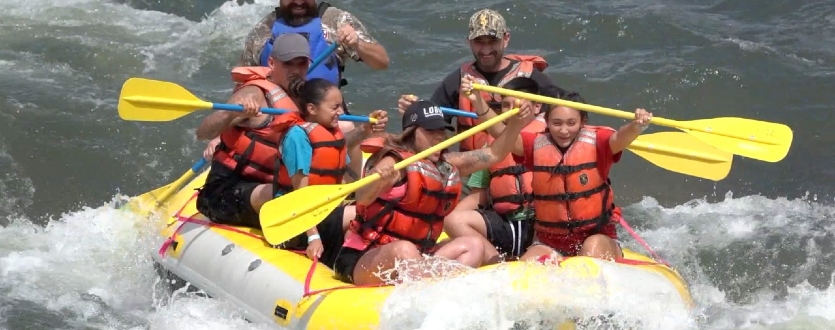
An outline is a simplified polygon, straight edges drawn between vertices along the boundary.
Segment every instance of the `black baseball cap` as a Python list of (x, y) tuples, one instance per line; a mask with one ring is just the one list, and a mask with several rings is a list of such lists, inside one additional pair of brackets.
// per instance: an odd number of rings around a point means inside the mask
[(451, 124), (447, 122), (440, 107), (432, 101), (424, 100), (423, 100), (412, 103), (405, 111), (402, 120), (402, 129), (404, 130), (409, 127), (416, 126), (429, 130), (436, 130), (444, 128), (451, 131), (454, 130)]

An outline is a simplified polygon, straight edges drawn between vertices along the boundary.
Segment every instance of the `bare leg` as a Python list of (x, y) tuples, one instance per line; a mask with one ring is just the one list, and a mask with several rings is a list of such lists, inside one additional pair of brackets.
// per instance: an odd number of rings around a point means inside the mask
[(350, 222), (355, 219), (356, 215), (356, 206), (354, 205), (348, 205), (344, 207), (343, 220), (342, 225), (343, 231), (347, 231), (350, 225)]
[[(354, 285), (362, 285), (379, 284), (384, 282), (374, 273), (380, 271), (394, 269), (396, 260), (413, 259), (423, 259), (423, 257), (414, 244), (407, 241), (396, 241), (371, 250), (365, 253), (358, 261), (353, 272)], [(392, 276), (397, 278), (396, 273)]]
[(437, 249), (433, 256), (435, 256), (457, 261), (469, 267), (478, 267), (483, 263), (484, 249), (484, 239), (476, 236), (467, 236), (465, 237), (460, 237), (447, 241)]
[(481, 213), (474, 210), (457, 210), (449, 214), (444, 221), (444, 230), (450, 238), (467, 237), (477, 237), (481, 238), (484, 253), (482, 261), (483, 264), (492, 264), (496, 263), (500, 260), (499, 253), (493, 244), (491, 244), (487, 238), (487, 228), (484, 218)]
[(561, 255), (553, 249), (543, 244), (535, 244), (530, 246), (526, 252), (519, 258), (523, 261), (534, 261), (538, 259), (543, 256), (547, 255), (551, 257), (551, 258), (560, 257)]
[(250, 196), (250, 202), (254, 211), (260, 214), (260, 210), (263, 205), (269, 201), (273, 199), (274, 193), (272, 184), (261, 184), (255, 188)]
[(622, 257), (623, 254), (621, 249), (617, 242), (608, 236), (601, 234), (595, 234), (585, 239), (578, 255), (583, 256), (595, 257), (598, 258), (612, 260), (617, 257)]

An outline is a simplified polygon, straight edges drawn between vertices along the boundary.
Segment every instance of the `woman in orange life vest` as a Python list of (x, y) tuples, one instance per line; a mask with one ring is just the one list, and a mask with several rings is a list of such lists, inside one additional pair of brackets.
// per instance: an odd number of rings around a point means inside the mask
[(237, 67), (232, 70), (232, 79), (240, 84), (233, 92), (227, 103), (244, 105), (244, 112), (224, 111), (214, 111), (205, 118), (197, 129), (196, 134), (198, 140), (208, 140), (219, 137), (221, 142), (212, 154), (212, 165), (204, 186), (200, 189), (196, 202), (197, 209), (211, 221), (223, 224), (261, 228), (258, 214), (262, 205), (274, 197), (277, 140), (285, 127), (275, 120), (276, 116), (259, 113), (260, 107), (271, 107), (299, 111), (293, 98), (298, 94), (298, 88), (304, 82), (310, 62), (308, 41), (302, 36), (291, 32), (275, 39), (276, 46), (269, 58), (269, 67)]
[[(368, 116), (379, 120), (377, 124), (366, 124), (360, 129), (353, 130), (344, 137), (338, 124), (338, 117), (343, 111), (343, 98), (338, 86), (323, 78), (316, 78), (305, 82), (299, 93), (301, 112), (292, 112), (279, 116), (276, 120), (288, 126), (285, 134), (280, 138), (278, 160), (279, 164), (276, 197), (310, 185), (337, 184), (341, 183), (349, 159), (348, 150), (358, 147), (360, 142), (374, 132), (384, 132), (388, 114), (383, 110), (375, 110)], [(355, 205), (335, 208), (322, 222), (285, 244), (287, 248), (300, 248), (305, 246), (308, 257), (318, 257), (324, 265), (331, 267), (344, 239), (344, 233), (350, 220), (355, 218)], [(287, 205), (290, 209), (296, 205)]]
[[(471, 190), (470, 194), (461, 200), (455, 210), (444, 219), (444, 231), (451, 237), (473, 236), (486, 238), (484, 264), (492, 264), (501, 261), (501, 255), (511, 259), (520, 257), (532, 243), (534, 234), (531, 182), (532, 173), (509, 154), (503, 160), (493, 164), (487, 169), (473, 173), (467, 183)], [(500, 102), (501, 112), (508, 111), (519, 101), (520, 106), (530, 107), (535, 115), (527, 123), (522, 132), (541, 132), (545, 130), (545, 125), (541, 110), (541, 104), (524, 100), (519, 100), (511, 96), (504, 96)], [(540, 93), (539, 85), (535, 80), (525, 77), (518, 77), (508, 81), (502, 88), (536, 94)], [(468, 102), (477, 103), (475, 93), (470, 93)], [(466, 84), (462, 84), (465, 88), (471, 86), (470, 79)]]
[[(652, 114), (640, 108), (635, 111), (635, 119), (618, 130), (606, 127), (589, 125), (587, 112), (557, 105), (545, 111), (547, 130), (538, 133), (522, 132), (513, 146), (512, 154), (520, 157), (523, 164), (533, 172), (532, 181), (535, 238), (533, 243), (522, 257), (523, 260), (535, 260), (545, 256), (572, 256), (579, 255), (610, 259), (622, 257), (622, 251), (618, 243), (615, 223), (621, 216), (620, 209), (614, 205), (614, 197), (608, 176), (611, 166), (619, 161), (622, 150), (634, 141), (649, 124)], [(487, 104), (481, 100), (478, 105), (480, 119), (488, 119), (496, 116), (487, 110)], [(582, 103), (586, 103), (577, 93), (568, 93), (561, 98)], [(500, 134), (499, 127), (493, 126), (488, 132), (494, 136)]]
[[(364, 174), (379, 173), (382, 178), (356, 191), (357, 218), (352, 222), (336, 261), (334, 270), (344, 280), (357, 284), (370, 284), (383, 282), (374, 272), (394, 269), (396, 259), (422, 259), (423, 253), (454, 260), (471, 267), (479, 267), (483, 258), (483, 239), (476, 237), (461, 237), (435, 244), (443, 229), (443, 218), (455, 208), (461, 193), (460, 177), (485, 168), (507, 156), (523, 126), (523, 122), (530, 114), (530, 109), (523, 109), (508, 123), (506, 131), (499, 135), (491, 147), (465, 152), (438, 152), (423, 160), (414, 163), (402, 171), (393, 170), (393, 166), (396, 162), (443, 142), (447, 137), (446, 130), (452, 130), (451, 125), (446, 122), (440, 108), (432, 101), (419, 101), (410, 105), (403, 116), (402, 133), (398, 136), (387, 135), (362, 142), (363, 151), (371, 152), (372, 156), (365, 165)], [(415, 269), (415, 276), (422, 276), (421, 269)]]

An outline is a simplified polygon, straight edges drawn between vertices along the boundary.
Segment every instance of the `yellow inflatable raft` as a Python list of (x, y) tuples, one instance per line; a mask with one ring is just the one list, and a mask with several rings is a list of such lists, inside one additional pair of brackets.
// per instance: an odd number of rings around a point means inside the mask
[[(207, 174), (206, 170), (177, 192), (162, 211), (164, 224), (163, 237), (168, 239), (154, 255), (155, 261), (165, 269), (216, 298), (235, 303), (250, 321), (269, 324), (288, 329), (339, 329), (354, 330), (379, 328), (381, 310), (393, 291), (392, 286), (355, 288), (334, 278), (333, 270), (319, 264), (315, 265), (305, 256), (289, 251), (273, 248), (262, 239), (259, 230), (240, 227), (213, 226), (195, 209), (196, 189), (202, 186)], [(520, 262), (510, 262), (481, 268), (473, 272), (495, 271), (500, 268), (517, 274), (511, 286), (516, 290), (536, 290), (532, 273), (546, 269), (551, 274), (561, 273), (594, 284), (585, 290), (590, 294), (611, 291), (605, 284), (616, 281), (617, 274), (641, 273), (646, 282), (652, 282), (655, 297), (689, 309), (693, 304), (686, 283), (676, 271), (640, 254), (626, 250), (624, 258), (638, 262), (620, 263), (584, 257), (576, 257), (563, 260), (559, 265), (534, 267)], [(547, 297), (537, 305), (541, 307), (545, 304), (561, 307), (569, 299), (577, 296), (576, 292), (568, 298)], [(572, 324), (562, 324), (559, 329), (572, 329)], [(634, 287), (630, 284), (620, 286), (617, 290)]]

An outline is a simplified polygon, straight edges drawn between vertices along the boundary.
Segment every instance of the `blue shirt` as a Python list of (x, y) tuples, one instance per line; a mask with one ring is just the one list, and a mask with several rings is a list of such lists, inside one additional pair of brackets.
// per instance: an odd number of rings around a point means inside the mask
[[(293, 126), (288, 131), (284, 137), (280, 147), (281, 149), (282, 161), (287, 170), (290, 177), (294, 176), (296, 173), (300, 172), (305, 175), (309, 175), (312, 158), (313, 149), (307, 134), (304, 129), (298, 126)], [(350, 157), (346, 154), (346, 164), (350, 162)], [(281, 192), (276, 192), (275, 198), (284, 194)]]

